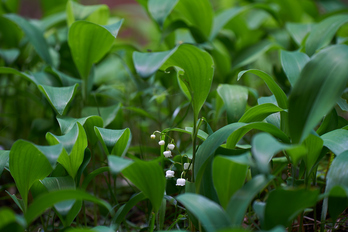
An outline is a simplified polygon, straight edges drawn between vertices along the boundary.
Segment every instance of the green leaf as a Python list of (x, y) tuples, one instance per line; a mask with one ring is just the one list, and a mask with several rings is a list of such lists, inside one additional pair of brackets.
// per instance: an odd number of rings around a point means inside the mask
[(191, 32), (193, 29), (193, 34), (198, 33), (201, 41), (201, 42), (208, 39), (210, 32), (212, 28), (213, 20), (213, 11), (212, 6), (209, 0), (180, 0), (176, 5), (174, 9), (175, 14), (171, 14), (171, 20), (173, 21), (182, 20), (191, 28)]
[(200, 222), (203, 228), (207, 231), (213, 232), (218, 230), (224, 228), (230, 227), (231, 225), (230, 221), (223, 209), (216, 203), (200, 195), (191, 193), (184, 193), (175, 198), (186, 207)]
[(279, 143), (277, 140), (270, 135), (266, 133), (257, 133), (252, 139), (252, 144), (251, 142), (252, 147), (251, 150), (254, 157), (256, 161), (257, 166), (260, 172), (264, 174), (269, 174), (270, 172), (270, 168), (269, 163), (273, 156), (279, 152), (289, 147), (289, 145)]
[(239, 52), (236, 56), (237, 58), (234, 60), (232, 60), (232, 70), (235, 70), (253, 62), (258, 59), (261, 55), (265, 53), (271, 49), (277, 48), (281, 48), (279, 45), (273, 42), (267, 40), (263, 40)]
[(312, 168), (317, 161), (318, 157), (319, 158), (323, 145), (323, 139), (319, 137), (312, 134), (310, 134), (304, 141), (303, 143), (307, 150), (307, 152), (306, 156), (303, 157), (303, 159), (306, 165), (306, 169), (307, 175), (309, 175)]
[(114, 24), (106, 26), (101, 26), (90, 22), (84, 21), (77, 21), (72, 24), (69, 30), (68, 41), (71, 51), (73, 59), (80, 74), (82, 79), (86, 81), (90, 73), (93, 64), (97, 63), (110, 49), (113, 43), (122, 24), (123, 20), (121, 20)]
[[(100, 115), (100, 116), (102, 119), (103, 123), (104, 127), (107, 127), (109, 125), (114, 121), (118, 113), (120, 112), (121, 108), (121, 104), (118, 104), (114, 105), (106, 107), (87, 107), (83, 108), (81, 115), (87, 117), (91, 115)], [(99, 127), (103, 127), (103, 126), (97, 126)]]
[[(347, 168), (346, 168), (348, 164), (348, 151), (346, 151), (335, 157), (331, 165), (327, 175), (327, 179), (325, 193), (330, 193), (330, 192), (335, 186), (339, 186), (345, 189), (347, 197), (348, 181)], [(323, 203), (322, 214), (322, 220), (325, 220), (326, 218), (327, 211), (328, 207), (328, 200), (329, 199), (325, 198)], [(332, 190), (335, 191), (340, 191), (338, 190)], [(340, 202), (343, 203), (345, 202)]]
[(157, 212), (161, 205), (164, 194), (165, 188), (166, 180), (164, 176), (163, 169), (159, 165), (157, 160), (147, 162), (145, 161), (137, 160), (122, 171), (122, 174), (134, 184), (138, 188), (139, 188), (150, 201), (152, 204), (153, 212)]
[(214, 158), (213, 165), (213, 170), (212, 175), (215, 188), (219, 198), (220, 204), (223, 208), (226, 208), (231, 197), (235, 192), (243, 186), (246, 178), (248, 166), (243, 164), (237, 163), (222, 156), (218, 156)]
[(298, 79), (303, 68), (310, 59), (306, 54), (298, 51), (291, 52), (283, 50), (281, 50), (280, 56), (283, 69), (292, 87), (293, 86), (294, 86), (297, 80)]
[(126, 159), (115, 155), (110, 155), (106, 158), (108, 158), (108, 163), (110, 170), (111, 171), (113, 175), (115, 175), (119, 174), (123, 170), (133, 163), (133, 160)]
[(100, 168), (99, 168), (90, 173), (85, 177), (81, 186), (82, 189), (85, 190), (86, 190), (86, 189), (88, 185), (96, 176), (105, 172), (109, 172), (110, 168), (108, 167), (102, 167)]
[(287, 97), (283, 90), (281, 89), (273, 79), (273, 78), (266, 73), (260, 70), (252, 69), (248, 69), (250, 70), (247, 70), (239, 72), (238, 76), (238, 80), (246, 73), (251, 73), (256, 75), (260, 77), (266, 84), (270, 90), (274, 95), (280, 108), (287, 109), (288, 107), (287, 101)]
[(52, 59), (49, 52), (49, 47), (46, 40), (43, 35), (39, 28), (38, 28), (31, 23), (27, 20), (18, 15), (14, 14), (6, 14), (3, 16), (15, 23), (23, 30), (29, 41), (31, 43), (38, 54), (48, 65), (53, 65)]
[(319, 189), (305, 189), (301, 188), (297, 189), (279, 189), (281, 188), (271, 191), (267, 200), (265, 211), (265, 229), (269, 230), (273, 228), (278, 225), (282, 225), (285, 227), (289, 226), (293, 219), (297, 216), (304, 210), (315, 205), (317, 201), (319, 194)]
[(108, 211), (112, 211), (110, 204), (103, 200), (97, 198), (81, 190), (59, 190), (42, 195), (39, 197), (29, 206), (27, 211), (24, 216), (28, 224), (30, 224), (45, 211), (45, 210), (62, 201), (71, 200), (85, 200), (90, 201), (105, 207)]
[(298, 46), (301, 46), (303, 44), (304, 40), (308, 34), (312, 29), (313, 28), (313, 24), (291, 23), (287, 22), (289, 23), (286, 23), (286, 28), (295, 42), (296, 42)]
[(169, 51), (157, 53), (142, 53), (134, 52), (133, 55), (134, 64), (138, 74), (144, 77), (152, 75), (161, 67), (162, 70), (166, 70), (170, 67), (174, 67), (177, 73), (181, 89), (191, 102), (195, 113), (198, 119), (198, 114), (208, 95), (211, 87), (214, 70), (212, 57), (206, 52), (192, 45), (187, 44), (183, 44)]
[(244, 114), (247, 103), (248, 97), (248, 90), (247, 88), (243, 86), (233, 85), (224, 84), (220, 84), (217, 89), (218, 94), (219, 94), (223, 101), (226, 108), (227, 113), (228, 123), (230, 123), (237, 122), (242, 116)]
[(19, 49), (0, 49), (0, 57), (4, 59), (6, 65), (9, 65), (13, 63), (18, 57), (20, 53)]
[(59, 115), (64, 115), (66, 112), (68, 108), (69, 103), (72, 101), (75, 95), (77, 90), (78, 84), (73, 85), (75, 86), (65, 87), (54, 87), (43, 85), (38, 85), (39, 90), (43, 93), (48, 101), (54, 109)]
[(130, 145), (132, 137), (131, 133), (129, 128), (128, 128), (121, 130), (103, 129), (105, 128), (94, 127), (94, 130), (98, 138), (104, 149), (104, 151), (107, 155), (112, 154), (120, 157), (124, 157)]
[(337, 186), (337, 185), (332, 188), (331, 189), (329, 194), (328, 205), (329, 213), (332, 220), (332, 222), (336, 222), (337, 219), (340, 214), (346, 209), (348, 205), (347, 190), (345, 187)]
[(336, 129), (338, 130), (331, 131), (321, 136), (321, 137), (324, 142), (324, 144), (323, 145), (332, 151), (335, 155), (339, 155), (345, 151), (347, 151), (348, 149), (348, 131), (343, 129)]
[(29, 142), (22, 140), (17, 140), (13, 145), (10, 152), (9, 157), (9, 166), (11, 174), (15, 181), (17, 187), (20, 193), (24, 203), (24, 211), (25, 213), (28, 202), (28, 193), (30, 188), (36, 180), (40, 180), (46, 177), (53, 170), (52, 165), (58, 157), (62, 152), (62, 146), (59, 145), (55, 146), (37, 146)]
[(149, 12), (154, 20), (158, 23), (161, 28), (162, 28), (165, 21), (168, 16), (175, 6), (177, 4), (178, 0), (149, 0), (148, 3), (148, 8)]
[(0, 67), (0, 73), (5, 74), (12, 74), (20, 76), (33, 83), (37, 85), (41, 84), (40, 83), (40, 80), (37, 80), (32, 74), (28, 74), (23, 72), (21, 72), (15, 69), (6, 67)]
[(335, 45), (322, 50), (312, 57), (312, 58), (304, 67), (299, 78), (294, 86), (289, 98), (289, 131), (294, 143), (297, 143), (304, 140), (315, 126), (319, 123), (323, 116), (329, 112), (336, 103), (345, 87), (348, 79), (348, 67), (344, 61), (348, 58), (348, 46), (344, 45)]
[(234, 194), (230, 200), (226, 209), (226, 213), (228, 214), (233, 226), (241, 226), (241, 224), (244, 218), (246, 210), (253, 199), (258, 193), (264, 189), (273, 178), (272, 176), (267, 177), (263, 175), (258, 175), (248, 182), (240, 189)]
[(348, 15), (335, 15), (325, 19), (319, 23), (314, 26), (306, 41), (305, 47), (307, 55), (311, 56), (318, 50), (324, 47), (329, 44), (337, 31), (342, 25), (348, 22)]
[(103, 121), (101, 117), (95, 115), (91, 115), (86, 117), (77, 119), (69, 117), (57, 117), (57, 120), (59, 124), (62, 134), (66, 134), (72, 129), (76, 122), (79, 122), (84, 128), (86, 132), (87, 136), (89, 142), (94, 145), (98, 140), (98, 139), (95, 133), (94, 128), (95, 126), (99, 127), (103, 127)]
[(2, 207), (0, 210), (0, 219), (1, 217), (0, 224), (0, 231), (4, 231), (19, 232), (24, 231), (24, 229), (27, 226), (25, 221), (21, 216), (17, 215), (10, 209), (6, 207)]
[(140, 192), (133, 196), (123, 205), (119, 208), (112, 220), (114, 223), (119, 224), (124, 220), (128, 212), (139, 202), (147, 198), (146, 197), (142, 192)]
[(9, 160), (9, 155), (10, 151), (4, 150), (0, 150), (0, 178), (3, 171)]
[(266, 103), (264, 104), (257, 105), (253, 107), (246, 111), (243, 115), (239, 120), (239, 122), (250, 123), (248, 122), (262, 121), (267, 117), (270, 115), (275, 113), (285, 111), (272, 103)]
[(87, 141), (87, 137), (85, 132), (81, 124), (77, 122), (70, 131), (66, 134), (62, 136), (57, 136), (50, 133), (46, 133), (46, 138), (49, 144), (53, 145), (58, 143), (62, 144), (64, 148), (62, 153), (58, 159), (58, 161), (67, 171), (71, 177), (75, 178), (77, 172), (84, 159), (84, 151), (88, 144)]
[(69, 27), (76, 21), (80, 20), (84, 20), (97, 24), (103, 25), (107, 24), (109, 17), (110, 12), (108, 6), (104, 4), (98, 5), (91, 5), (85, 6), (78, 3), (74, 1), (69, 0), (66, 7), (67, 22)]

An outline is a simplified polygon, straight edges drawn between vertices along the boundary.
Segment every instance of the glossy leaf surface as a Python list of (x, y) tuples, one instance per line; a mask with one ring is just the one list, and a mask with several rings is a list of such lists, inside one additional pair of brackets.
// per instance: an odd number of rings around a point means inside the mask
[(132, 136), (131, 135), (130, 129), (128, 128), (121, 130), (116, 130), (94, 127), (95, 132), (98, 138), (104, 149), (104, 151), (107, 155), (112, 154), (121, 157), (123, 157), (126, 153), (130, 144)]
[(128, 159), (122, 158), (118, 156), (114, 155), (109, 155), (108, 158), (108, 164), (111, 172), (115, 175), (116, 175), (121, 172), (126, 168), (133, 163), (133, 161)]
[(202, 226), (206, 231), (210, 231), (214, 232), (220, 229), (229, 227), (231, 224), (229, 219), (223, 209), (216, 203), (200, 195), (191, 193), (186, 193), (178, 196), (176, 199), (186, 207), (200, 222)]
[(66, 112), (68, 108), (67, 108), (69, 104), (73, 99), (75, 95), (77, 90), (78, 84), (73, 85), (75, 86), (65, 87), (54, 87), (42, 85), (37, 86), (40, 90), (45, 96), (48, 101), (56, 112), (60, 115), (64, 115)]
[(159, 165), (157, 160), (147, 162), (145, 161), (137, 160), (121, 172), (128, 179), (143, 192), (146, 197), (152, 202), (153, 212), (157, 212), (161, 205), (164, 194), (166, 181), (162, 168)]
[(328, 113), (336, 103), (346, 85), (348, 78), (348, 67), (344, 61), (348, 58), (348, 46), (344, 45), (335, 45), (322, 50), (314, 56), (312, 58), (304, 67), (299, 78), (294, 86), (289, 98), (289, 128), (290, 134), (294, 142), (297, 143), (305, 139), (313, 128), (317, 125), (324, 115)]
[(248, 97), (248, 91), (246, 87), (242, 86), (232, 85), (223, 84), (218, 86), (217, 91), (220, 96), (222, 99), (226, 108), (228, 120), (228, 124), (229, 123), (237, 122), (242, 116), (244, 114), (247, 103)]
[(163, 25), (167, 17), (173, 9), (177, 3), (179, 1), (177, 0), (149, 0), (148, 3), (148, 8), (151, 15), (154, 19), (159, 25), (161, 27), (163, 27)]
[(3, 171), (9, 160), (9, 155), (10, 151), (2, 150), (0, 150), (0, 178)]
[(296, 51), (294, 52), (290, 52), (283, 50), (280, 52), (281, 63), (284, 71), (291, 85), (294, 86), (297, 80), (298, 79), (303, 68), (310, 59), (305, 53), (300, 52)]
[(83, 161), (84, 157), (84, 151), (87, 146), (87, 137), (85, 132), (81, 124), (76, 123), (70, 131), (66, 134), (61, 136), (57, 136), (47, 132), (46, 137), (47, 141), (52, 145), (57, 144), (61, 144), (64, 148), (63, 152), (58, 159), (58, 161), (67, 171), (71, 177), (75, 178), (78, 170)]
[(285, 111), (272, 103), (265, 103), (263, 104), (257, 105), (253, 107), (246, 111), (243, 115), (239, 120), (239, 122), (241, 122), (248, 123), (258, 121), (262, 121), (270, 115), (275, 113)]
[(348, 149), (348, 131), (344, 129), (336, 129), (338, 130), (331, 131), (321, 136), (324, 142), (324, 146), (330, 149), (335, 155), (339, 155), (345, 151), (347, 151)]

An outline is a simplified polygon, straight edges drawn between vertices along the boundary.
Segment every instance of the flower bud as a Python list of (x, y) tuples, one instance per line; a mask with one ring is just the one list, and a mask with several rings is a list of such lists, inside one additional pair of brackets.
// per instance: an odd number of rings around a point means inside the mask
[(164, 151), (163, 154), (166, 158), (172, 157), (171, 151)]
[(177, 181), (176, 186), (185, 186), (185, 181), (186, 183), (185, 179), (181, 178), (178, 178)]
[(164, 140), (160, 140), (158, 144), (161, 145), (161, 146), (165, 144), (165, 141)]
[(166, 173), (166, 178), (173, 178), (174, 176), (174, 171), (170, 170), (167, 170)]
[(168, 144), (167, 148), (168, 146), (168, 149), (172, 150), (176, 147), (175, 146), (174, 144)]
[(155, 139), (157, 137), (153, 134), (152, 133), (150, 137), (152, 138), (150, 139)]

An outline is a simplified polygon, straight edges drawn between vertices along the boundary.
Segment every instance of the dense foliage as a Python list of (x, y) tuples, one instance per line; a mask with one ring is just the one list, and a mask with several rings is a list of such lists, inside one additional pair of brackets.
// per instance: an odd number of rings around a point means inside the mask
[(0, 231), (159, 231), (163, 230), (212, 231), (311, 231), (346, 228), (345, 211), (348, 205), (348, 106), (347, 102), (348, 60), (348, 7), (339, 1), (283, 0), (138, 0), (139, 5), (117, 8), (112, 11), (105, 5), (86, 5), (70, 0), (41, 0), (43, 17), (39, 20), (27, 19), (17, 14), (19, 0), (6, 0), (0, 4), (0, 145)]

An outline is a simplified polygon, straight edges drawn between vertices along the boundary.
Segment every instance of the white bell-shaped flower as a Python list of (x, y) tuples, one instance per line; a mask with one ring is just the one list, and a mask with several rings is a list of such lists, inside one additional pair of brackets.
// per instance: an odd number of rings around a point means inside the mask
[(171, 151), (164, 151), (163, 154), (166, 158), (172, 157)]
[(151, 139), (155, 139), (156, 138), (155, 134), (151, 134), (150, 138), (151, 136)]
[(172, 150), (176, 147), (175, 146), (174, 144), (168, 144), (167, 148), (168, 146), (168, 149)]
[(177, 181), (176, 186), (185, 186), (185, 184), (186, 180), (182, 178), (178, 178)]
[(164, 140), (160, 140), (158, 144), (162, 146), (163, 145), (165, 145), (165, 141)]
[(167, 170), (166, 173), (166, 178), (173, 178), (174, 176), (174, 171), (170, 170)]
[(192, 165), (190, 166), (190, 163), (184, 163), (184, 170), (188, 170), (189, 168), (189, 166), (191, 170), (192, 169)]

